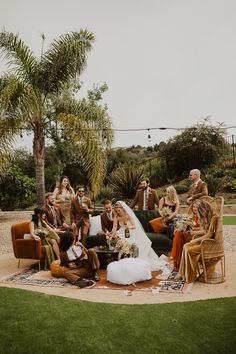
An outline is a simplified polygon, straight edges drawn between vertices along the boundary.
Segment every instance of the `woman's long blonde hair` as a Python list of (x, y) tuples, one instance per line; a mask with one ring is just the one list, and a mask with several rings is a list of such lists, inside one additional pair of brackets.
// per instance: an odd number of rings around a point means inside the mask
[(196, 205), (200, 220), (200, 223), (205, 230), (209, 230), (208, 229), (210, 225), (213, 214), (213, 210), (212, 207), (207, 201), (201, 200), (199, 204)]
[(175, 187), (171, 185), (172, 186), (170, 186), (166, 188), (166, 192), (169, 192), (170, 193), (168, 197), (173, 204), (178, 205), (179, 205), (179, 200)]

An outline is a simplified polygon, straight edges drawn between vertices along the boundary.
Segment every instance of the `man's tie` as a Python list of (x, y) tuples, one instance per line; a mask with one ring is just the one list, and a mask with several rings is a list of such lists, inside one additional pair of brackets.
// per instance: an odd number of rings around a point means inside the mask
[(147, 210), (148, 208), (148, 193), (147, 188), (144, 192), (144, 210)]
[(81, 209), (83, 206), (83, 198), (79, 198), (79, 202)]

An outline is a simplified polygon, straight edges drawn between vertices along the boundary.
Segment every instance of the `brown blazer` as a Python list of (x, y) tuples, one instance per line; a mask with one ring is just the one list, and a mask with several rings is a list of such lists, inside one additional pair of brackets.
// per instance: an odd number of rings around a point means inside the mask
[[(113, 220), (110, 220), (107, 215), (107, 212), (103, 212), (100, 216), (101, 220), (101, 224), (103, 232), (106, 233), (106, 231), (111, 232), (113, 227)], [(112, 211), (112, 219), (114, 218), (114, 214)]]
[(89, 225), (89, 213), (92, 213), (93, 211), (92, 203), (90, 198), (86, 197), (83, 197), (83, 203), (87, 205), (89, 209), (89, 212), (87, 212), (81, 208), (81, 207), (78, 200), (78, 196), (77, 196), (72, 200), (71, 205), (70, 213), (71, 223), (77, 224), (83, 220), (85, 225), (86, 224)]
[(191, 185), (189, 190), (188, 193), (188, 197), (192, 197), (192, 201), (198, 199), (203, 196), (207, 196), (208, 194), (208, 189), (206, 183), (201, 180), (199, 180), (199, 181), (196, 188), (194, 190), (194, 184)]
[[(56, 213), (57, 223), (58, 228), (61, 228), (64, 222), (65, 222), (65, 218), (63, 214), (60, 206), (55, 204), (54, 203), (54, 208)], [(46, 203), (43, 208), (46, 214), (47, 221), (51, 227), (56, 227), (53, 224), (53, 216), (52, 212), (50, 208)]]
[[(159, 199), (155, 190), (150, 188), (149, 189), (148, 196), (148, 200), (147, 205), (149, 210), (155, 210), (155, 204), (156, 204), (158, 208), (159, 204)], [(144, 191), (142, 190), (138, 190), (133, 201), (131, 202), (130, 207), (131, 208), (133, 209), (134, 208), (137, 203), (138, 205), (138, 210), (143, 210), (144, 195)]]

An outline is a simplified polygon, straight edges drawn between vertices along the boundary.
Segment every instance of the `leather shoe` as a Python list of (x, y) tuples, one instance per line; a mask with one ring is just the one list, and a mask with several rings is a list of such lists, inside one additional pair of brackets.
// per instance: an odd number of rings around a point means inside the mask
[(85, 278), (80, 278), (76, 281), (75, 285), (76, 285), (80, 288), (90, 288), (94, 286), (95, 284), (96, 283), (92, 280), (84, 279)]

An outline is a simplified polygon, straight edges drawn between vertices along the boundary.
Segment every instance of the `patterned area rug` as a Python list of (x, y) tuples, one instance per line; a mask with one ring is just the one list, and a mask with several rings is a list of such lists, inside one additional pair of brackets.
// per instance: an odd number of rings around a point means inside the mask
[[(113, 289), (129, 291), (131, 292), (135, 290), (148, 291), (152, 291), (153, 293), (164, 292), (183, 292), (186, 284), (182, 281), (175, 281), (174, 277), (176, 273), (170, 271), (169, 274), (163, 274), (161, 271), (157, 272), (152, 272), (152, 279), (147, 281), (135, 283), (131, 285), (123, 285), (115, 284), (111, 283), (106, 280), (106, 269), (99, 269), (99, 275), (100, 279), (95, 285), (92, 289)], [(32, 267), (30, 268), (26, 268), (18, 272), (8, 276), (1, 279), (0, 280), (3, 283), (12, 283), (25, 285), (46, 286), (60, 287), (77, 288), (76, 286), (71, 284), (64, 278), (57, 278), (52, 276), (50, 271), (39, 271)]]

